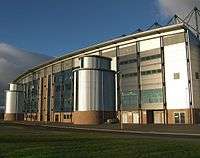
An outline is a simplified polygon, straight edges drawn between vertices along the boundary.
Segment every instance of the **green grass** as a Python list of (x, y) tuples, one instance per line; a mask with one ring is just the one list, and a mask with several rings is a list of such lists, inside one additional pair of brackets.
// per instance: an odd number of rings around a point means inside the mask
[(93, 157), (113, 158), (118, 157), (125, 157), (129, 158), (134, 157), (153, 157), (151, 158), (170, 157), (168, 158), (177, 157), (185, 158), (192, 157), (200, 157), (200, 139), (176, 138), (146, 137), (131, 135), (122, 134), (106, 133), (93, 132), (77, 131), (66, 130), (52, 129), (33, 127), (25, 127), (21, 125), (17, 125), (9, 123), (0, 123), (0, 158), (4, 158), (26, 157), (30, 158), (34, 157), (38, 158), (42, 157), (74, 157), (78, 158)]

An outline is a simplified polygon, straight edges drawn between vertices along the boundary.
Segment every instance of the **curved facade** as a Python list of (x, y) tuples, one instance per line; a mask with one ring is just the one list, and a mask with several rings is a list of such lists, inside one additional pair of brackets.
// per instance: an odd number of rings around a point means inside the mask
[(117, 38), (75, 51), (38, 66), (18, 76), (13, 82), (15, 84), (23, 84), (24, 103), (22, 110), (25, 120), (32, 121), (41, 121), (62, 122), (82, 124), (96, 124), (104, 122), (110, 119), (115, 119), (117, 113), (117, 118), (124, 123), (143, 124), (149, 123), (162, 124), (191, 124), (200, 122), (200, 81), (199, 77), (200, 69), (200, 42), (188, 28), (183, 24), (175, 24), (177, 25), (166, 26)]

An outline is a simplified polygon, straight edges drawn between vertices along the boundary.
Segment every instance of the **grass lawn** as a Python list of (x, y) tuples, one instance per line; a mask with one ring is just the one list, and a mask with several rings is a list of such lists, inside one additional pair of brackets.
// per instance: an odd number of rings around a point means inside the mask
[(171, 138), (167, 137), (163, 138), (159, 137), (146, 137), (133, 135), (121, 134), (78, 131), (55, 129), (50, 129), (38, 127), (26, 127), (22, 125), (18, 125), (10, 123), (4, 123), (0, 122), (0, 158), (5, 158), (26, 157), (30, 158), (34, 157), (38, 158), (42, 157), (54, 157), (58, 158), (71, 157), (79, 158), (92, 157), (101, 157), (106, 158), (125, 157), (129, 158), (134, 157), (153, 157), (151, 158), (170, 157), (168, 158), (177, 157), (185, 158), (192, 157), (200, 157), (200, 139), (178, 138)]

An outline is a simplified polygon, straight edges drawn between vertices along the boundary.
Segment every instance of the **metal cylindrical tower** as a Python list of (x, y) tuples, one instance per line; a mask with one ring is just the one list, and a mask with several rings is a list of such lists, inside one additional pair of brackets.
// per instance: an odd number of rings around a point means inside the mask
[(24, 118), (23, 112), (22, 110), (24, 103), (24, 99), (23, 86), (18, 84), (15, 84), (11, 83), (10, 86), (10, 90), (7, 90), (6, 93), (6, 107), (5, 111), (4, 120), (11, 121), (23, 120)]
[(80, 68), (74, 70), (74, 109), (73, 120), (74, 124), (98, 124), (103, 122), (109, 119), (115, 118), (115, 112), (116, 108), (115, 99), (115, 71), (110, 70), (111, 64), (111, 59), (106, 57), (98, 56), (87, 56), (80, 58)]

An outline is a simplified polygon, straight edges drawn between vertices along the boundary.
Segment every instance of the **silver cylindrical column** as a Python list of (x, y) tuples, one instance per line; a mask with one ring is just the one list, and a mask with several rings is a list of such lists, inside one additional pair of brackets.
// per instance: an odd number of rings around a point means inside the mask
[(10, 90), (7, 90), (6, 93), (6, 106), (4, 119), (7, 120), (11, 121), (18, 120), (23, 120), (23, 113), (22, 109), (24, 104), (24, 98), (23, 87), (22, 85), (12, 84), (14, 83), (10, 84)]
[(76, 72), (77, 74), (78, 79), (76, 87), (77, 86), (77, 92), (76, 90), (77, 96), (77, 111), (104, 111), (102, 110), (109, 111), (114, 111), (115, 109), (115, 72), (111, 71), (100, 70), (84, 69), (80, 69)]
[(106, 57), (98, 56), (88, 56), (80, 58), (80, 68), (75, 70), (74, 71), (74, 124), (98, 124), (106, 120), (106, 119), (110, 119), (114, 117), (114, 114), (116, 110), (115, 95), (115, 71), (110, 70), (111, 59)]

